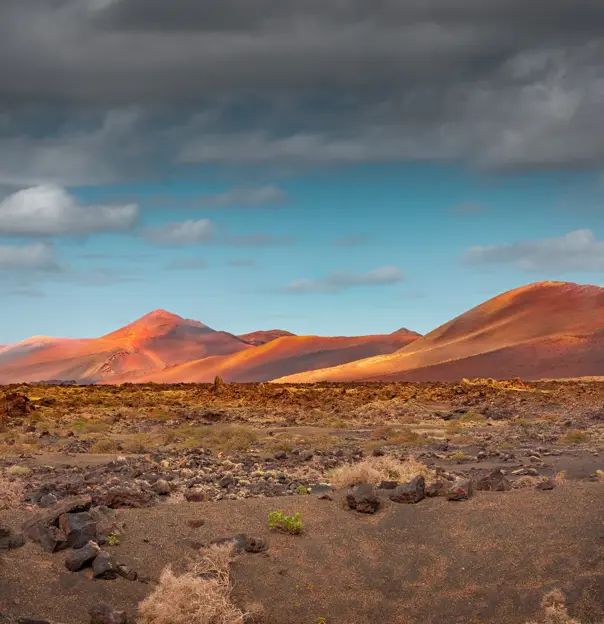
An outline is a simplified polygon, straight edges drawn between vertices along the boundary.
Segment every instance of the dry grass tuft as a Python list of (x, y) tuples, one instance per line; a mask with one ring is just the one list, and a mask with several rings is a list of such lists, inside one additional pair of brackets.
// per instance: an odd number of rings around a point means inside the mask
[(157, 588), (139, 605), (139, 613), (138, 624), (245, 624), (245, 614), (233, 604), (230, 597), (231, 587), (229, 572), (229, 566), (233, 556), (233, 543), (214, 545), (204, 550), (199, 561), (195, 562), (190, 571), (178, 576), (174, 574), (169, 566), (162, 572)]
[(0, 475), (0, 510), (8, 510), (17, 508), (20, 505), (24, 490), (22, 483), (18, 481), (14, 481), (10, 480), (4, 476)]
[(337, 487), (345, 487), (362, 483), (369, 483), (378, 484), (385, 480), (391, 480), (403, 483), (411, 480), (417, 476), (422, 475), (428, 483), (433, 476), (425, 464), (413, 459), (402, 461), (389, 456), (366, 458), (355, 464), (346, 465), (331, 471), (328, 475), (330, 482)]
[(520, 489), (524, 488), (535, 487), (545, 479), (534, 476), (526, 475), (520, 477), (512, 482), (511, 489)]
[(541, 604), (543, 616), (539, 623), (535, 622), (530, 622), (526, 624), (580, 624), (580, 622), (569, 615), (566, 607), (564, 595), (558, 590), (553, 590), (543, 597)]

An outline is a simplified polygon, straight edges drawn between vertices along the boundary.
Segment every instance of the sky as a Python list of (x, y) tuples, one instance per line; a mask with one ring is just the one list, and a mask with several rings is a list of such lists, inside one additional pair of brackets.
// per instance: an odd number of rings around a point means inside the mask
[(402, 327), (425, 333), (483, 301), (509, 289), (544, 279), (604, 285), (604, 141), (600, 132), (604, 89), (604, 2), (594, 0), (258, 0), (2, 0), (0, 12), (0, 345), (37, 335), (88, 337), (103, 335), (159, 307), (234, 334), (278, 327), (298, 334), (345, 335), (388, 333)]

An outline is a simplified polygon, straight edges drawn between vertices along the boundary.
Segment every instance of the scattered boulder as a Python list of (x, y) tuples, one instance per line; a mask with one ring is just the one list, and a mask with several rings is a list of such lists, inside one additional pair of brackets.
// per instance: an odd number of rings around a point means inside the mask
[(398, 483), (395, 481), (382, 481), (378, 487), (381, 489), (389, 490), (393, 490), (397, 487)]
[(16, 393), (10, 393), (0, 398), (0, 421), (7, 420), (11, 418), (25, 418), (33, 409), (31, 403), (28, 397), (24, 395)]
[(192, 502), (202, 502), (205, 500), (206, 496), (204, 491), (200, 489), (193, 488), (185, 491), (184, 495), (187, 501)]
[(59, 518), (65, 514), (78, 513), (87, 511), (90, 507), (92, 502), (90, 496), (81, 496), (81, 497), (55, 505), (47, 511), (32, 517), (25, 521), (23, 525), (23, 532), (27, 538), (41, 545), (45, 552), (54, 552), (68, 547), (67, 535), (59, 527)]
[(96, 541), (97, 537), (97, 527), (91, 515), (87, 512), (81, 512), (77, 513), (69, 513), (61, 515), (59, 519), (59, 526), (61, 530), (65, 534), (68, 546), (77, 549), (84, 547), (91, 541)]
[(375, 486), (371, 484), (359, 484), (353, 488), (351, 492), (347, 494), (347, 503), (350, 509), (356, 509), (356, 512), (373, 514), (377, 511), (380, 505), (380, 500)]
[(447, 497), (449, 501), (458, 501), (467, 500), (471, 497), (473, 492), (472, 487), (472, 481), (469, 479), (461, 479), (451, 484), (447, 493)]
[(425, 479), (422, 475), (416, 477), (409, 482), (396, 487), (390, 496), (390, 500), (399, 503), (414, 504), (419, 502), (425, 498)]
[(112, 556), (105, 551), (99, 550), (96, 557), (94, 558), (92, 566), (94, 578), (106, 580), (112, 580), (118, 577), (118, 572), (117, 566)]
[(230, 475), (225, 475), (225, 476), (221, 478), (219, 482), (219, 486), (222, 488), (226, 488), (233, 484), (234, 480), (232, 476)]
[(436, 481), (428, 485), (425, 489), (425, 493), (426, 497), (447, 496), (448, 490), (451, 484), (446, 481)]
[(203, 519), (193, 519), (188, 522), (188, 525), (192, 528), (197, 529), (195, 528), (199, 528), (205, 524), (205, 520)]
[(172, 492), (168, 481), (160, 479), (153, 484), (152, 488), (155, 493), (159, 495), (168, 495)]
[(120, 535), (123, 531), (123, 525), (118, 522), (116, 510), (105, 506), (99, 506), (97, 507), (92, 507), (89, 511), (89, 513), (96, 525), (97, 531), (97, 543), (104, 544), (110, 535)]
[(485, 491), (507, 491), (511, 489), (511, 483), (499, 468), (484, 476), (480, 479), (476, 481), (475, 486), (476, 490)]
[(277, 460), (285, 460), (287, 459), (287, 455), (285, 451), (278, 451), (274, 454), (274, 458)]
[(140, 490), (123, 486), (117, 486), (109, 490), (97, 498), (96, 503), (100, 506), (104, 506), (115, 509), (124, 507), (131, 508), (141, 508), (153, 506), (157, 501), (157, 495), (153, 492)]
[(106, 604), (99, 604), (89, 608), (90, 624), (127, 624), (128, 619), (125, 611), (119, 611)]
[(536, 488), (537, 490), (546, 491), (553, 490), (556, 486), (556, 482), (551, 478), (549, 478), (537, 484)]
[(100, 549), (97, 543), (93, 541), (89, 541), (85, 546), (73, 550), (69, 552), (65, 560), (65, 565), (68, 570), (75, 572), (81, 569), (88, 563), (94, 560), (100, 552)]
[(55, 505), (58, 501), (57, 497), (53, 493), (48, 493), (41, 497), (38, 503), (40, 507), (45, 508), (51, 507), (51, 506)]
[(265, 539), (261, 538), (247, 537), (245, 543), (244, 550), (249, 553), (256, 553), (265, 552), (268, 548), (268, 544)]
[(137, 572), (129, 567), (123, 564), (118, 564), (117, 569), (118, 575), (132, 582), (137, 580)]
[(16, 532), (9, 527), (4, 525), (0, 525), (0, 550), (10, 550), (22, 547), (25, 543), (25, 535)]
[(17, 619), (17, 624), (52, 624), (50, 621), (46, 620), (39, 619), (26, 617), (21, 617)]

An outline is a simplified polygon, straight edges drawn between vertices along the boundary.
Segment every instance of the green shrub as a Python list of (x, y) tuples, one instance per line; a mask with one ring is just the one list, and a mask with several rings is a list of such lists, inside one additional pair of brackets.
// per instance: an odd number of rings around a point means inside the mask
[(300, 513), (298, 512), (292, 516), (287, 516), (282, 510), (278, 510), (269, 513), (268, 519), (269, 527), (289, 534), (299, 534), (302, 530), (302, 525)]
[(302, 495), (306, 495), (311, 493), (311, 489), (303, 485), (299, 485), (296, 489), (297, 494)]

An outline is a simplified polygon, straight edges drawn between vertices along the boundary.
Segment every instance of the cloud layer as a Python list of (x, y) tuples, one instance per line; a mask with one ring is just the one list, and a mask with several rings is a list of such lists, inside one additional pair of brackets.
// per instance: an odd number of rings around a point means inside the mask
[[(316, 0), (204, 0), (119, 0), (27, 2), (4, 0), (0, 12), (0, 184), (24, 186), (52, 183), (65, 185), (101, 183), (123, 179), (143, 179), (169, 167), (222, 165), (301, 166), (410, 160), (437, 160), (502, 170), (603, 166), (604, 146), (597, 132), (604, 93), (604, 4), (596, 0), (484, 0), (430, 0), (402, 2), (394, 0), (320, 2)], [(245, 198), (227, 195), (213, 198), (220, 205), (235, 205)], [(269, 203), (280, 198), (270, 190), (250, 202)]]
[(364, 273), (355, 273), (344, 271), (335, 272), (331, 273), (322, 279), (302, 278), (293, 281), (281, 289), (285, 292), (302, 294), (315, 293), (331, 293), (340, 292), (354, 287), (363, 286), (372, 286), (394, 284), (404, 281), (404, 273), (396, 267), (392, 266), (386, 266), (374, 269)]
[(541, 240), (488, 246), (475, 246), (468, 250), (464, 257), (465, 262), (469, 264), (508, 264), (525, 271), (553, 274), (576, 271), (599, 271), (604, 270), (604, 241), (599, 241), (591, 230), (576, 230), (557, 238), (550, 238)]

